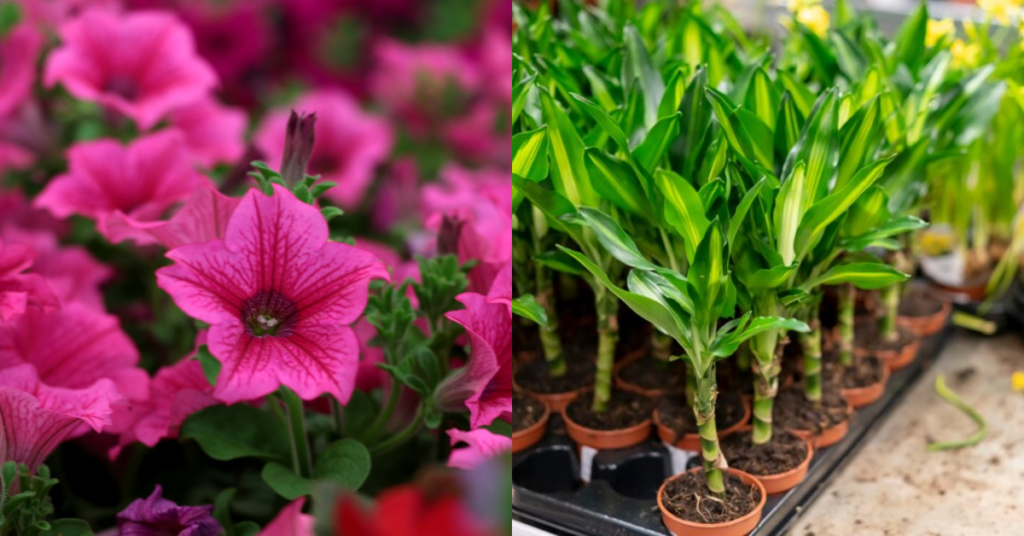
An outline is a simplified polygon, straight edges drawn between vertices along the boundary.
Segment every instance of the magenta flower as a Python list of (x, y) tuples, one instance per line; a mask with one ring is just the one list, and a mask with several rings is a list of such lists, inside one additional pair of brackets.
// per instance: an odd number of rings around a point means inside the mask
[(489, 459), (512, 450), (512, 442), (511, 438), (493, 433), (486, 429), (480, 428), (469, 431), (464, 431), (456, 429), (447, 430), (452, 446), (462, 443), (466, 443), (467, 447), (454, 449), (451, 453), (447, 465), (448, 467), (468, 470), (473, 469)]
[(512, 312), (512, 283), (513, 269), (511, 259), (498, 273), (487, 296), (487, 302), (494, 304), (505, 304), (511, 317)]
[(289, 191), (275, 184), (273, 197), (253, 189), (245, 196), (230, 219), (224, 239), (182, 246), (166, 253), (176, 264), (157, 270), (158, 283), (186, 313), (211, 325), (208, 346), (223, 366), (213, 395), (228, 404), (267, 395), (283, 384), (308, 401), (326, 392), (345, 403), (351, 395), (358, 365), (358, 344), (350, 325), (359, 318), (367, 302), (369, 281), (374, 278), (389, 279), (386, 269), (375, 257), (354, 247), (328, 241), (328, 226), (317, 209), (296, 199)]
[(115, 235), (132, 237), (138, 245), (158, 243), (169, 249), (188, 244), (205, 242), (211, 240), (224, 237), (230, 219), (241, 199), (223, 195), (207, 180), (202, 180), (184, 205), (169, 220), (140, 222), (132, 219), (122, 219), (117, 222), (125, 225), (112, 230)]
[[(354, 208), (359, 206), (378, 166), (389, 156), (392, 145), (392, 134), (385, 120), (364, 113), (354, 99), (339, 90), (322, 90), (305, 95), (289, 108), (299, 112), (316, 113), (315, 143), (307, 171), (311, 175), (321, 175), (323, 180), (335, 182), (339, 185), (326, 193), (327, 198), (345, 208)], [(267, 163), (276, 169), (280, 167), (285, 145), (285, 132), (290, 112), (287, 108), (270, 113), (254, 137), (254, 144), (267, 155)]]
[(135, 439), (150, 447), (154, 446), (163, 438), (176, 438), (180, 427), (188, 416), (218, 402), (212, 396), (213, 388), (205, 376), (199, 361), (192, 358), (194, 354), (171, 366), (163, 368), (157, 373), (151, 384), (151, 396), (146, 406), (139, 411), (141, 415), (129, 433), (130, 438), (121, 444), (130, 444)]
[(179, 506), (173, 502), (162, 497), (162, 488), (158, 484), (153, 492), (148, 498), (135, 500), (123, 511), (117, 515), (118, 526), (121, 536), (165, 536), (169, 535), (190, 536), (216, 536), (222, 532), (220, 525), (212, 516), (213, 506)]
[(142, 130), (149, 130), (163, 117), (174, 109), (200, 99), (217, 85), (217, 78), (212, 68), (196, 54), (192, 36), (188, 28), (169, 12), (149, 11), (120, 14), (104, 10), (90, 10), (61, 26), (59, 34), (64, 44), (51, 53), (45, 67), (44, 78), (47, 87), (62, 83), (72, 95), (79, 99), (96, 102), (134, 119)]
[(188, 198), (202, 178), (191, 166), (189, 155), (179, 132), (175, 130), (167, 130), (139, 138), (126, 147), (110, 139), (78, 143), (68, 150), (69, 171), (51, 181), (35, 201), (36, 206), (47, 209), (57, 218), (66, 218), (73, 214), (88, 216), (96, 221), (99, 232), (115, 243), (128, 238), (151, 239), (144, 231), (133, 231), (133, 223), (157, 220), (174, 204)]
[(33, 28), (25, 24), (20, 24), (9, 31), (6, 37), (0, 40), (0, 107), (0, 117), (10, 114), (30, 95), (35, 79), (37, 58), (43, 45), (43, 37)]
[(301, 497), (288, 504), (263, 530), (259, 532), (257, 536), (313, 536), (316, 519), (311, 515), (301, 513), (306, 501), (306, 497)]
[[(447, 145), (461, 158), (481, 165), (489, 163), (507, 168), (511, 166), (512, 145), (511, 140), (511, 123), (508, 119), (509, 109), (507, 105), (501, 105), (490, 102), (482, 101), (476, 103), (463, 114), (447, 122), (444, 126), (442, 135)], [(501, 115), (508, 116), (504, 120)]]
[(244, 111), (222, 105), (212, 98), (204, 98), (174, 109), (169, 116), (170, 124), (182, 132), (186, 146), (196, 162), (206, 168), (211, 168), (220, 163), (234, 163), (241, 158), (245, 150), (245, 134), (248, 120)]
[(27, 364), (0, 370), (0, 424), (0, 459), (25, 463), (33, 472), (51, 452), (83, 423), (98, 432), (110, 425), (111, 403), (119, 398), (113, 383), (108, 380), (100, 380), (86, 389), (69, 389), (50, 387), (40, 382), (33, 366)]
[(36, 256), (31, 247), (16, 245), (6, 245), (0, 239), (0, 321), (6, 322), (18, 315), (24, 314), (30, 307), (48, 311), (59, 308), (60, 302), (44, 278), (38, 274), (22, 273), (31, 266)]
[[(37, 252), (37, 256), (31, 268), (31, 273), (37, 274), (45, 278), (49, 286), (62, 304), (78, 302), (94, 310), (103, 312), (104, 308), (103, 298), (98, 286), (110, 277), (111, 269), (96, 260), (85, 248), (78, 246), (61, 247), (54, 232), (45, 228), (29, 229), (21, 227), (14, 222), (23, 221), (17, 215), (11, 222), (6, 219), (0, 220), (0, 237), (8, 244), (29, 246)], [(48, 213), (34, 210), (30, 212), (41, 214), (52, 220)], [(5, 209), (0, 201), (0, 211)]]
[(32, 165), (35, 159), (33, 153), (21, 145), (0, 139), (0, 174), (10, 169), (19, 170), (27, 168)]
[(419, 174), (416, 161), (409, 157), (404, 157), (393, 162), (377, 183), (377, 196), (370, 216), (376, 229), (389, 230), (396, 226), (409, 227), (419, 226), (418, 210), (419, 204)]
[(511, 318), (505, 305), (498, 303), (489, 303), (484, 295), (469, 292), (459, 295), (458, 300), (465, 305), (466, 309), (449, 312), (446, 317), (464, 327), (470, 340), (471, 353), (468, 364), (442, 382), (434, 396), (440, 408), (455, 410), (462, 404), (469, 408), (471, 427), (476, 428), (487, 425), (499, 417), (511, 421), (513, 364), (511, 343), (512, 337)]

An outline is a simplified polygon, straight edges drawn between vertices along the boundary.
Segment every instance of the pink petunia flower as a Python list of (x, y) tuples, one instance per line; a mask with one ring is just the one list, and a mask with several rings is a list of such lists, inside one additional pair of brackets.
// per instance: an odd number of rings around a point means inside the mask
[(448, 312), (446, 317), (464, 327), (470, 339), (471, 355), (468, 364), (443, 381), (434, 396), (440, 408), (456, 410), (462, 403), (470, 409), (470, 425), (475, 428), (487, 425), (499, 417), (511, 421), (512, 405), (512, 384), (513, 368), (511, 343), (512, 335), (511, 318), (504, 304), (488, 303), (485, 296), (474, 293), (463, 293), (457, 298), (467, 309)]
[(224, 531), (213, 516), (213, 506), (180, 506), (173, 502), (163, 498), (161, 485), (157, 485), (153, 493), (147, 499), (139, 499), (131, 503), (125, 510), (118, 514), (117, 519), (120, 536), (162, 536), (171, 534), (185, 536), (216, 536)]
[[(28, 229), (22, 227), (13, 222), (18, 221), (17, 217), (12, 221), (5, 218), (0, 219), (0, 237), (5, 243), (28, 246), (34, 249), (38, 255), (32, 265), (30, 272), (44, 277), (62, 305), (77, 302), (97, 311), (105, 310), (103, 298), (99, 286), (111, 276), (112, 272), (110, 268), (96, 260), (86, 249), (80, 246), (60, 247), (56, 232), (45, 228)], [(31, 212), (42, 214), (52, 220), (48, 213), (36, 210)], [(0, 200), (0, 211), (4, 203)]]
[(390, 230), (396, 227), (406, 228), (417, 227), (421, 224), (418, 217), (419, 189), (419, 174), (415, 160), (409, 157), (404, 157), (391, 164), (378, 183), (377, 197), (371, 214), (371, 218), (375, 227), (380, 230)]
[[(332, 201), (345, 208), (359, 207), (373, 178), (375, 170), (389, 155), (392, 147), (392, 136), (389, 126), (384, 120), (364, 113), (354, 99), (339, 90), (322, 90), (305, 95), (289, 108), (302, 112), (316, 113), (315, 143), (307, 171), (310, 175), (321, 175), (323, 180), (336, 182), (338, 186), (329, 190), (325, 195)], [(285, 144), (284, 134), (289, 116), (289, 109), (280, 109), (269, 114), (254, 137), (254, 144), (267, 155), (267, 163), (275, 168), (280, 167)]]
[(306, 501), (306, 497), (301, 497), (288, 504), (263, 530), (259, 532), (257, 536), (313, 536), (316, 519), (311, 515), (301, 513)]
[(487, 296), (487, 302), (494, 304), (505, 304), (511, 317), (512, 311), (512, 302), (513, 298), (512, 293), (513, 264), (511, 259), (498, 273)]
[(252, 73), (262, 70), (269, 54), (273, 52), (275, 29), (267, 12), (269, 2), (248, 0), (231, 0), (218, 2), (198, 1), (181, 2), (177, 10), (194, 33), (198, 53), (211, 63), (230, 96), (234, 96), (243, 91), (251, 92), (254, 87)]
[(455, 446), (459, 443), (466, 443), (467, 447), (454, 449), (450, 455), (447, 465), (448, 467), (468, 470), (473, 469), (489, 459), (512, 450), (512, 438), (496, 434), (484, 428), (480, 428), (469, 431), (464, 431), (456, 429), (447, 430), (452, 446)]
[(137, 440), (150, 447), (154, 446), (161, 440), (167, 438), (176, 438), (180, 427), (188, 416), (207, 407), (218, 404), (212, 395), (213, 387), (206, 378), (200, 362), (189, 356), (175, 364), (161, 369), (152, 380), (150, 392), (151, 396), (146, 406), (140, 410), (140, 417), (126, 437), (122, 435), (122, 444), (129, 444)]
[(134, 230), (133, 224), (160, 219), (172, 204), (188, 199), (202, 178), (191, 166), (189, 155), (179, 132), (171, 129), (139, 138), (126, 147), (110, 139), (78, 143), (68, 150), (69, 172), (53, 179), (35, 201), (36, 206), (46, 209), (60, 219), (76, 213), (96, 220), (98, 231), (114, 243), (129, 238), (152, 240), (146, 232)]
[(200, 99), (217, 85), (217, 77), (208, 63), (197, 55), (191, 33), (172, 13), (149, 11), (120, 14), (104, 10), (91, 10), (62, 25), (59, 32), (64, 44), (51, 53), (45, 67), (44, 80), (48, 87), (61, 83), (78, 99), (97, 102), (135, 120), (142, 130), (148, 130), (174, 109)]
[(358, 344), (350, 325), (358, 319), (367, 303), (369, 281), (374, 278), (389, 279), (386, 269), (375, 257), (354, 247), (328, 241), (328, 226), (317, 209), (296, 199), (288, 190), (275, 184), (272, 197), (253, 189), (245, 196), (230, 219), (225, 238), (179, 247), (166, 253), (176, 264), (157, 270), (157, 282), (187, 314), (210, 324), (209, 350), (223, 364), (214, 394), (217, 399), (229, 403), (265, 396), (284, 384), (305, 400), (311, 400), (326, 392), (345, 403), (351, 395), (358, 365)]
[(245, 150), (245, 135), (248, 118), (243, 110), (222, 105), (212, 98), (204, 98), (175, 109), (169, 114), (170, 124), (182, 132), (186, 146), (193, 157), (202, 167), (211, 168), (220, 163), (232, 164), (240, 159)]
[(111, 403), (119, 398), (113, 383), (108, 380), (100, 380), (86, 389), (70, 389), (50, 387), (40, 382), (33, 366), (27, 364), (2, 370), (0, 374), (0, 421), (3, 425), (0, 429), (0, 458), (26, 464), (34, 472), (52, 451), (83, 423), (98, 432), (110, 425)]
[(0, 239), (0, 321), (6, 322), (18, 315), (24, 314), (30, 307), (48, 311), (59, 308), (60, 302), (44, 278), (38, 274), (22, 273), (31, 266), (36, 256), (32, 248), (21, 245), (6, 245)]
[(28, 98), (35, 80), (36, 72), (36, 63), (43, 44), (43, 38), (38, 31), (26, 24), (20, 24), (10, 30), (5, 38), (0, 39), (0, 106), (0, 117), (9, 115)]
[(106, 10), (116, 13), (121, 12), (121, 0), (17, 0), (23, 11), (24, 19), (34, 25), (48, 30), (76, 17), (85, 10)]
[(131, 219), (120, 220), (126, 224), (127, 229), (118, 229), (115, 234), (130, 236), (138, 245), (158, 243), (169, 249), (188, 244), (205, 242), (211, 240), (224, 237), (230, 219), (241, 199), (223, 195), (208, 180), (202, 180), (184, 205), (168, 220), (142, 222)]
[(482, 165), (489, 164), (507, 168), (511, 167), (512, 149), (511, 137), (512, 137), (509, 106), (482, 101), (474, 104), (460, 116), (449, 121), (443, 127), (442, 136), (447, 145), (462, 159)]

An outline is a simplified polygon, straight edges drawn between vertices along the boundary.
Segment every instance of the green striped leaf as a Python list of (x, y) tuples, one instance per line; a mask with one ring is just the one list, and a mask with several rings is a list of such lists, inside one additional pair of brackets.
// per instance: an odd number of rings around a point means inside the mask
[(586, 223), (594, 232), (602, 246), (616, 259), (628, 266), (649, 271), (659, 268), (647, 260), (639, 250), (634, 242), (616, 221), (601, 211), (587, 207), (579, 208), (579, 213)]
[(610, 112), (619, 106), (608, 88), (608, 84), (597, 71), (595, 71), (591, 65), (585, 65), (582, 70), (590, 85), (591, 90), (590, 93), (602, 107), (606, 112)]
[(735, 243), (736, 236), (741, 228), (752, 205), (768, 182), (767, 178), (762, 178), (752, 187), (745, 193), (739, 204), (730, 219), (727, 235), (730, 244)]
[(688, 69), (684, 64), (682, 67), (675, 69), (666, 84), (666, 89), (658, 108), (658, 117), (659, 119), (672, 115), (677, 112), (682, 104), (685, 94)]
[(513, 87), (512, 114), (512, 123), (516, 122), (524, 107), (530, 90), (533, 86), (535, 79), (534, 75), (524, 79)]
[(654, 66), (642, 38), (635, 27), (628, 24), (623, 31), (623, 36), (627, 53), (623, 63), (623, 87), (630, 87), (633, 79), (638, 79), (640, 90), (643, 94), (644, 108), (644, 123), (647, 128), (652, 128), (658, 119), (658, 109), (665, 90), (665, 85), (660, 73)]
[(754, 72), (747, 90), (745, 101), (746, 108), (754, 113), (770, 130), (774, 131), (778, 112), (779, 98), (775, 85), (763, 68), (758, 68)]
[(548, 318), (545, 310), (535, 299), (533, 295), (525, 294), (516, 298), (512, 302), (512, 312), (518, 316), (525, 318), (541, 326), (547, 326)]
[(642, 167), (650, 173), (664, 156), (672, 143), (678, 136), (680, 123), (679, 118), (681, 114), (677, 113), (659, 120), (648, 132), (643, 142), (633, 151), (633, 155)]
[(791, 96), (795, 105), (803, 117), (808, 117), (811, 113), (814, 107), (816, 98), (813, 92), (791, 72), (779, 70), (777, 74), (778, 79), (786, 90)]
[(835, 89), (831, 89), (819, 99), (814, 111), (808, 120), (797, 144), (791, 149), (784, 166), (782, 176), (789, 175), (788, 171), (798, 162), (804, 162), (806, 186), (803, 193), (801, 211), (805, 211), (812, 204), (825, 196), (836, 167), (838, 158), (838, 100)]
[[(698, 296), (690, 296), (694, 301), (695, 307), (698, 311), (718, 305), (718, 299), (727, 275), (726, 259), (728, 255), (724, 238), (717, 221), (710, 223), (706, 232), (699, 244), (693, 261), (690, 266), (686, 278), (696, 291)], [(696, 303), (699, 295), (700, 303)]]
[(800, 113), (796, 106), (790, 93), (783, 94), (778, 111), (779, 116), (776, 122), (775, 135), (775, 148), (777, 153), (782, 154), (787, 154), (791, 148), (798, 142), (799, 136), (804, 124), (804, 118)]
[(584, 147), (575, 128), (566, 115), (547, 92), (541, 92), (540, 98), (544, 116), (547, 122), (550, 155), (552, 163), (551, 176), (555, 189), (575, 206), (583, 205), (594, 206), (598, 205), (598, 200), (590, 185), (583, 160)]
[(582, 107), (585, 112), (591, 116), (601, 129), (603, 129), (616, 144), (621, 151), (629, 151), (629, 147), (626, 136), (617, 122), (613, 119), (601, 108), (591, 101), (584, 97), (575, 93), (571, 95)]
[(599, 149), (590, 148), (586, 150), (585, 159), (588, 174), (594, 188), (601, 197), (609, 201), (618, 207), (632, 214), (647, 218), (651, 218), (650, 204), (643, 188), (633, 168), (626, 162)]
[(796, 236), (803, 214), (803, 200), (806, 195), (806, 175), (803, 161), (797, 163), (790, 176), (782, 183), (776, 201), (773, 220), (777, 242), (776, 252), (780, 255), (784, 265), (789, 266), (793, 264), (796, 259)]
[(536, 182), (544, 180), (548, 174), (548, 143), (546, 133), (546, 127), (542, 127), (535, 130), (517, 134), (512, 138), (513, 146), (513, 153), (512, 172), (526, 179)]
[(860, 262), (834, 266), (819, 277), (808, 281), (799, 287), (808, 292), (822, 285), (835, 285), (849, 283), (862, 290), (873, 290), (883, 288), (907, 280), (909, 275), (898, 271), (887, 264), (871, 262)]
[(690, 183), (678, 175), (668, 170), (659, 169), (654, 173), (655, 182), (665, 198), (665, 217), (667, 221), (683, 239), (687, 259), (692, 262), (698, 245), (704, 235), (709, 223), (703, 210), (703, 205), (697, 192)]
[(879, 100), (875, 98), (865, 107), (855, 113), (840, 131), (841, 146), (839, 167), (835, 188), (840, 188), (847, 182), (864, 163), (871, 159), (879, 148), (881, 135), (880, 106)]

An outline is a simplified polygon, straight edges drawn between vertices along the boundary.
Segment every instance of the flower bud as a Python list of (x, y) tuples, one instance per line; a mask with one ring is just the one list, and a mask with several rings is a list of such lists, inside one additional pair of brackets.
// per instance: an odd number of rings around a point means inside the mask
[(298, 115), (293, 109), (289, 118), (286, 129), (286, 136), (281, 171), (281, 175), (286, 185), (290, 187), (300, 182), (304, 179), (315, 141), (315, 132), (314, 127), (316, 119), (315, 112), (308, 115), (304, 113)]

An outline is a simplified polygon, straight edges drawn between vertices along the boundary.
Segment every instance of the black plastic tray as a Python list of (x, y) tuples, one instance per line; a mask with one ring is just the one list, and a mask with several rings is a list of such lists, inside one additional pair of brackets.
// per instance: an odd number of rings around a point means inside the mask
[[(545, 438), (537, 446), (513, 456), (513, 517), (558, 535), (645, 536), (661, 536), (670, 534), (664, 526), (656, 502), (656, 493), (662, 482), (672, 474), (668, 450), (657, 440), (626, 449), (599, 452), (594, 458), (590, 483), (581, 482), (576, 445), (564, 433), (564, 424), (560, 417), (553, 415)], [(873, 404), (856, 411), (846, 437), (836, 445), (816, 450), (805, 481), (787, 493), (768, 497), (762, 520), (753, 533), (759, 536), (782, 534), (819, 495), (834, 473), (864, 445), (872, 430), (899, 402), (907, 391), (931, 365), (951, 336), (952, 328), (948, 326), (941, 333), (923, 340), (917, 359), (909, 366), (892, 374), (883, 397)], [(700, 463), (696, 456), (689, 463)]]

